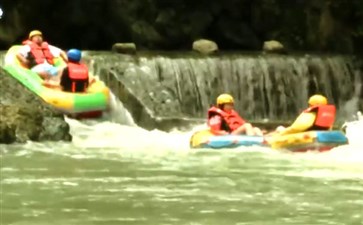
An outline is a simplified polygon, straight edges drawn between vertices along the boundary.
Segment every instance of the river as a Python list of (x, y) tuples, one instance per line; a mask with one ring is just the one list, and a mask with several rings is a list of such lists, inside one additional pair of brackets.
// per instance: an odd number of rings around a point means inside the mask
[(84, 123), (68, 119), (74, 139), (72, 143), (36, 143), (30, 142), (25, 144), (1, 145), (1, 224), (26, 225), (57, 224), (61, 225), (118, 224), (189, 224), (226, 225), (230, 224), (277, 225), (287, 224), (356, 225), (363, 224), (363, 145), (355, 130), (356, 140), (353, 144), (336, 148), (326, 153), (309, 153), (295, 154), (254, 147), (220, 151), (206, 150), (189, 150), (188, 141), (192, 131), (186, 133), (175, 130), (169, 133), (158, 131), (148, 131), (132, 126), (125, 126), (110, 122), (92, 122)]

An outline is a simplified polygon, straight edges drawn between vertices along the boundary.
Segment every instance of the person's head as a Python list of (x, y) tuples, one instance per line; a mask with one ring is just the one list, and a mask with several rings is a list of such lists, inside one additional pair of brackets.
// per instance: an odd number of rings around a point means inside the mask
[(79, 63), (81, 59), (82, 55), (81, 51), (77, 49), (70, 49), (67, 53), (68, 60), (71, 62)]
[(38, 30), (34, 30), (30, 32), (29, 35), (29, 40), (37, 44), (41, 44), (43, 41), (43, 39), (42, 32)]
[(316, 95), (311, 96), (308, 101), (309, 106), (328, 105), (328, 101), (326, 97), (325, 96), (316, 94)]
[(234, 100), (232, 96), (228, 94), (222, 94), (217, 97), (217, 107), (225, 111), (229, 111), (233, 109), (234, 107)]

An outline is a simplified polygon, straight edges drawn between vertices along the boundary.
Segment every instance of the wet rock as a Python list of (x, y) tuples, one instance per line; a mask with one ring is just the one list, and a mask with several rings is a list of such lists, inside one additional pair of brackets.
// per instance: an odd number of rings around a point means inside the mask
[[(42, 131), (41, 125), (42, 123), (42, 118), (40, 110), (27, 105), (19, 105), (14, 104), (10, 105), (0, 105), (1, 123), (6, 125), (7, 127), (12, 129), (15, 136), (15, 140), (19, 142), (24, 142), (28, 140), (38, 140), (39, 136)], [(2, 142), (11, 142), (6, 140), (6, 136), (4, 137), (0, 137)], [(6, 129), (7, 133), (9, 131)]]
[(1, 67), (0, 70), (0, 125), (0, 143), (25, 142), (29, 140), (34, 141), (70, 141), (72, 138), (69, 132), (69, 125), (66, 123), (62, 114), (44, 103), (41, 99), (36, 96), (13, 78)]
[(218, 46), (214, 41), (203, 39), (198, 40), (194, 41), (192, 46), (193, 50), (194, 50), (203, 54), (210, 54), (215, 52), (218, 51)]
[(135, 54), (136, 52), (136, 45), (133, 43), (115, 43), (112, 47), (112, 51), (115, 52), (123, 54)]
[(286, 53), (286, 51), (283, 45), (278, 41), (274, 40), (269, 40), (271, 41), (265, 41), (263, 45), (263, 51), (266, 53), (280, 53), (278, 54)]
[(42, 126), (42, 132), (40, 133), (38, 141), (71, 141), (72, 137), (69, 132), (70, 132), (70, 128), (68, 124), (65, 121), (63, 116), (59, 117), (51, 117), (47, 116), (49, 117), (43, 117)]
[[(1, 115), (0, 120), (0, 143), (3, 143), (8, 144), (12, 143), (16, 141), (16, 136), (15, 129), (11, 126), (9, 126), (6, 122), (3, 122), (2, 118), (2, 114), (0, 114)], [(1, 106), (0, 111), (2, 111), (2, 107)]]

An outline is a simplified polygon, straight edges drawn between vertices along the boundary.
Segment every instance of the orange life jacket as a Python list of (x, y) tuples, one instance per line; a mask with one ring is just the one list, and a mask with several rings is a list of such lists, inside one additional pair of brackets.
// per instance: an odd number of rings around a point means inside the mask
[(76, 92), (76, 87), (78, 84), (82, 86), (82, 91), (85, 91), (88, 85), (89, 74), (88, 73), (88, 69), (86, 66), (86, 65), (78, 63), (69, 62), (67, 63), (68, 69), (68, 75), (72, 83), (72, 89), (71, 87), (72, 92)]
[(25, 40), (27, 41), (23, 41), (23, 44), (29, 46), (31, 50), (30, 51), (33, 57), (36, 64), (41, 64), (45, 62), (45, 59), (49, 64), (53, 65), (54, 63), (53, 59), (54, 57), (51, 53), (47, 42), (42, 42), (42, 44), (40, 46), (37, 44), (29, 40)]
[(307, 109), (303, 112), (309, 113), (310, 112), (316, 112), (316, 116), (313, 127), (317, 128), (326, 129), (326, 130), (330, 129), (333, 125), (335, 121), (336, 111), (336, 107), (333, 105), (321, 105), (317, 106), (314, 106)]
[(234, 110), (233, 110), (229, 113), (228, 113), (224, 111), (219, 108), (212, 106), (208, 111), (208, 119), (216, 115), (218, 115), (222, 117), (222, 127), (221, 129), (226, 131), (229, 132), (234, 131), (245, 123), (245, 120), (240, 117), (238, 113)]

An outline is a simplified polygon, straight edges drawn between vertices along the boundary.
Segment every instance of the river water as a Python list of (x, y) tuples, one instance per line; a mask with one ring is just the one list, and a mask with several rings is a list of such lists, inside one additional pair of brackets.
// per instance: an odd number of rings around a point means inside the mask
[(188, 141), (192, 131), (186, 133), (177, 131), (166, 133), (159, 131), (147, 131), (137, 127), (125, 126), (110, 122), (92, 122), (84, 123), (68, 119), (74, 139), (72, 143), (31, 143), (1, 146), (1, 224), (30, 225), (57, 224), (61, 225), (120, 224), (131, 224), (226, 225), (230, 224), (277, 225), (288, 224), (325, 225), (330, 224), (334, 225), (363, 224), (363, 143), (359, 134), (363, 131), (362, 123), (351, 128), (352, 144), (339, 147), (327, 153), (309, 153), (295, 154), (254, 147), (220, 151), (206, 150), (189, 150)]

